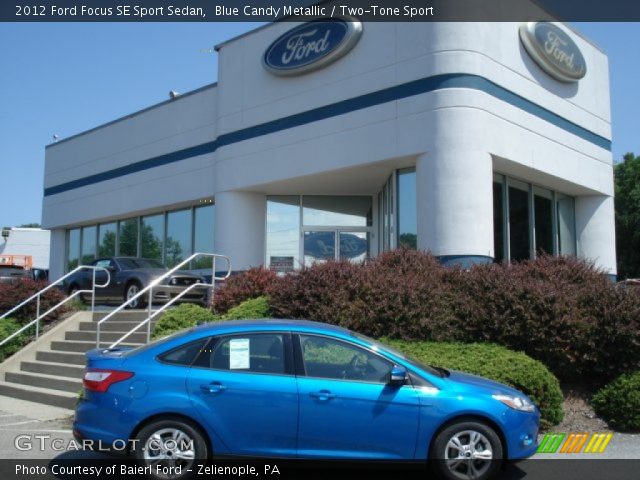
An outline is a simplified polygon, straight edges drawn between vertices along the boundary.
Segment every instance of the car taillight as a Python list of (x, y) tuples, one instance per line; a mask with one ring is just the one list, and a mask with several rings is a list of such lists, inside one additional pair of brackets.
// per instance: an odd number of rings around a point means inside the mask
[(101, 369), (89, 369), (85, 371), (83, 379), (83, 386), (88, 390), (103, 393), (107, 391), (112, 384), (131, 378), (134, 374), (133, 372)]

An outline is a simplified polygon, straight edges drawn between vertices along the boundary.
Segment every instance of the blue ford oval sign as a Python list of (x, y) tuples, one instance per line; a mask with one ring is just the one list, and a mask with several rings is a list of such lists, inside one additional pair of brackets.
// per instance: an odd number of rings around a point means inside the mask
[(546, 22), (529, 22), (520, 26), (519, 32), (521, 40), (528, 53), (538, 65), (550, 75), (558, 80), (565, 82), (576, 82), (586, 75), (586, 62), (578, 47), (565, 31), (552, 23)]
[(267, 70), (276, 75), (295, 75), (309, 72), (325, 66), (341, 57), (354, 47), (359, 39), (362, 32), (362, 24), (358, 20), (349, 18), (321, 18), (300, 25), (288, 31), (275, 40), (264, 53), (263, 64)]

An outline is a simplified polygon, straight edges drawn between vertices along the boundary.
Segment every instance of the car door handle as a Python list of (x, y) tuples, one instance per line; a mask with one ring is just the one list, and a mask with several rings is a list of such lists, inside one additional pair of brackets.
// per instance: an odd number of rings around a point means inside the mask
[(213, 383), (200, 385), (200, 388), (203, 392), (208, 393), (214, 394), (216, 393), (220, 393), (226, 390), (226, 386), (219, 382), (211, 382)]
[(321, 390), (317, 392), (310, 392), (310, 396), (320, 401), (327, 401), (331, 399), (336, 397), (336, 394), (334, 394), (327, 390)]

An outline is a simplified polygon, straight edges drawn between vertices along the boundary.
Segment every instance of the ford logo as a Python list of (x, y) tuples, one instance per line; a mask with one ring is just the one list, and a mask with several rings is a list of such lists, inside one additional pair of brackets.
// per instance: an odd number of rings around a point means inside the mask
[(321, 18), (300, 25), (288, 31), (275, 40), (264, 53), (263, 64), (268, 71), (276, 75), (295, 75), (309, 72), (328, 65), (344, 55), (353, 48), (358, 41), (362, 32), (362, 25), (360, 21), (350, 18)]
[(546, 22), (529, 22), (520, 26), (519, 32), (521, 40), (528, 53), (540, 67), (557, 80), (565, 82), (576, 82), (586, 75), (586, 62), (580, 50), (573, 40), (560, 28), (552, 23)]

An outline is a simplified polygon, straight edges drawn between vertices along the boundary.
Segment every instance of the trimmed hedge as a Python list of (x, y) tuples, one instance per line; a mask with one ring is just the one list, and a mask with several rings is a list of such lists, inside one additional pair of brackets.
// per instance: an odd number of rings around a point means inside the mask
[(273, 284), (277, 277), (275, 273), (267, 269), (260, 267), (254, 267), (240, 274), (232, 276), (225, 281), (222, 287), (216, 290), (213, 302), (213, 309), (216, 314), (224, 314), (231, 308), (238, 305), (244, 301), (264, 295), (268, 287)]
[(541, 418), (547, 426), (558, 424), (564, 417), (562, 405), (563, 397), (558, 380), (544, 365), (521, 352), (516, 352), (497, 345), (475, 343), (471, 344), (428, 342), (410, 342), (383, 338), (382, 341), (426, 364), (465, 372), (485, 377), (506, 384), (523, 392), (536, 402), (541, 411)]
[(596, 412), (606, 420), (611, 426), (621, 430), (630, 431), (640, 431), (640, 371), (620, 376), (615, 380), (604, 387), (593, 396), (592, 403)]
[[(502, 264), (478, 265), (468, 270), (444, 267), (430, 254), (408, 249), (399, 249), (381, 255), (364, 264), (332, 261), (279, 277), (253, 271), (233, 277), (233, 284), (223, 286), (217, 296), (226, 299), (227, 304), (238, 304), (248, 291), (257, 290), (269, 296), (272, 316), (282, 318), (306, 318), (343, 326), (371, 336), (413, 340), (496, 343), (524, 353), (546, 364), (561, 380), (601, 385), (621, 374), (640, 370), (640, 296), (628, 289), (617, 288), (604, 274), (590, 263), (576, 258), (543, 256), (535, 260), (510, 265)], [(261, 277), (260, 288), (256, 288), (256, 276)]]
[(256, 298), (247, 300), (236, 306), (229, 309), (225, 314), (217, 316), (220, 320), (252, 319), (270, 318), (270, 308), (267, 296), (261, 296)]
[[(9, 310), (47, 286), (47, 282), (37, 281), (27, 278), (13, 284), (0, 284), (0, 314)], [(57, 288), (53, 288), (42, 294), (40, 305), (40, 312), (43, 313), (64, 299), (65, 295)], [(36, 317), (37, 302), (34, 299), (22, 308), (12, 314), (12, 318), (24, 324)], [(57, 319), (63, 314), (72, 309), (66, 304), (42, 320), (47, 323)]]
[(205, 323), (212, 322), (216, 320), (215, 316), (209, 310), (194, 304), (182, 304), (177, 307), (166, 311), (156, 323), (152, 333), (152, 339), (164, 337), (172, 334), (178, 331)]
[[(23, 332), (10, 341), (6, 344), (0, 347), (0, 362), (1, 362), (22, 348), (29, 340), (29, 336), (27, 333)], [(0, 320), (0, 340), (3, 340), (23, 326), (11, 318), (4, 318)]]

